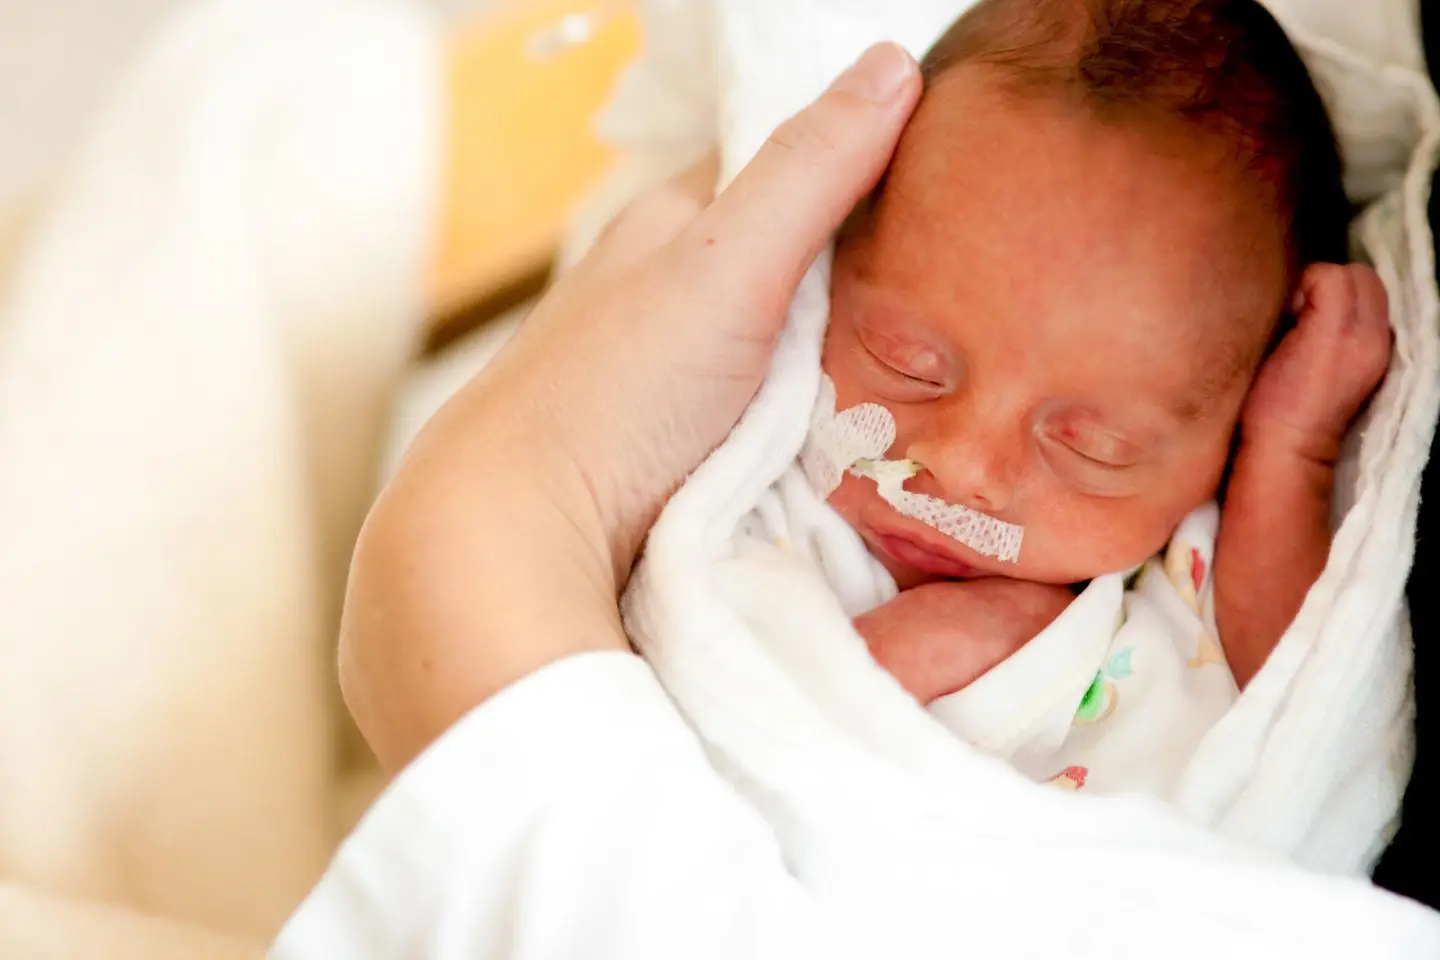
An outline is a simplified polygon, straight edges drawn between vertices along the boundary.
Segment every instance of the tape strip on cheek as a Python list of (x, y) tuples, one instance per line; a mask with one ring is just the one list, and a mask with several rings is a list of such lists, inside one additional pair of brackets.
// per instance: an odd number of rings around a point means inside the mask
[(979, 553), (1007, 562), (1017, 562), (1023, 538), (1023, 527), (1009, 523), (960, 505), (951, 504), (937, 498), (903, 489), (904, 480), (921, 472), (921, 465), (911, 460), (860, 461), (850, 468), (850, 473), (874, 479), (880, 496), (900, 514), (919, 521)]
[(924, 468), (914, 461), (882, 459), (896, 440), (895, 420), (886, 408), (869, 402), (835, 413), (836, 392), (830, 377), (822, 375), (821, 389), (811, 420), (810, 431), (800, 457), (803, 470), (816, 493), (827, 499), (840, 484), (845, 472), (874, 479), (879, 495), (899, 513), (919, 521), (977, 552), (1007, 562), (1018, 562), (1024, 528), (931, 496), (904, 490), (903, 483)]

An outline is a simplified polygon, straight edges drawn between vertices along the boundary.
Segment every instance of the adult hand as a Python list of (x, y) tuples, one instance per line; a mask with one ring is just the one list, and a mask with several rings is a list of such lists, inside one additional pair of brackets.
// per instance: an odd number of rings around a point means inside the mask
[(681, 184), (636, 203), (543, 299), (505, 350), (427, 425), (367, 520), (356, 550), (341, 631), (341, 679), (348, 706), (377, 756), (391, 771), (406, 763), (466, 712), (506, 686), (557, 659), (589, 650), (627, 650), (616, 601), (646, 533), (667, 497), (730, 430), (758, 388), (798, 280), (854, 205), (876, 183), (919, 96), (920, 80), (913, 59), (892, 44), (870, 50), (819, 99), (781, 127), (734, 182), (708, 205)]

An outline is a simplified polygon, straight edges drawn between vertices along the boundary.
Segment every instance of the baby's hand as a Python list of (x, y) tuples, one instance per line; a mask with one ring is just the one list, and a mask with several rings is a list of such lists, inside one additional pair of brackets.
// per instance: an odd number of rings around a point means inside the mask
[(898, 680), (907, 691), (924, 705), (965, 687), (1025, 645), (1058, 617), (1074, 597), (1067, 587), (995, 577), (971, 581), (930, 583), (908, 590), (853, 622), (877, 662)]
[(1330, 512), (1336, 463), (1347, 428), (1385, 376), (1392, 348), (1385, 290), (1375, 272), (1363, 266), (1314, 265), (1304, 273), (1296, 305), (1297, 323), (1260, 370), (1242, 412), (1239, 443), (1222, 510), (1215, 560), (1215, 612), (1222, 645), (1237, 684), (1243, 689), (1266, 661), (1325, 567), (1330, 547)]
[(1274, 452), (1292, 452), (1313, 461), (1334, 462), (1347, 428), (1384, 377), (1392, 354), (1386, 290), (1373, 270), (1361, 265), (1315, 264), (1303, 273), (1295, 306), (1297, 323), (1262, 367), (1250, 391), (1241, 418), (1241, 442), (1262, 445)]

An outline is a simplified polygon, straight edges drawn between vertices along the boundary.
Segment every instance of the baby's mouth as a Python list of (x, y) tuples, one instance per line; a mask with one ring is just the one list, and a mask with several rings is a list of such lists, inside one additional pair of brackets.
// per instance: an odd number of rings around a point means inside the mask
[(908, 567), (927, 574), (952, 579), (974, 579), (986, 576), (986, 572), (973, 566), (951, 553), (938, 550), (919, 539), (896, 533), (882, 534), (877, 531), (874, 536), (874, 544), (890, 558)]
[[(910, 460), (858, 459), (849, 469), (850, 473), (873, 480), (880, 498), (900, 515), (915, 520), (937, 531), (945, 539), (964, 546), (984, 556), (993, 557), (1003, 562), (1018, 562), (1024, 528), (963, 506), (952, 505), (938, 498), (904, 489), (904, 483), (924, 470), (923, 464)], [(948, 544), (941, 546), (927, 541), (915, 541), (942, 558), (952, 556)]]
[(902, 581), (909, 579), (908, 574), (922, 574), (926, 580), (942, 579), (964, 580), (1003, 575), (992, 568), (995, 562), (985, 562), (964, 546), (897, 512), (887, 503), (877, 496), (866, 500), (855, 519), (855, 527), (871, 553)]

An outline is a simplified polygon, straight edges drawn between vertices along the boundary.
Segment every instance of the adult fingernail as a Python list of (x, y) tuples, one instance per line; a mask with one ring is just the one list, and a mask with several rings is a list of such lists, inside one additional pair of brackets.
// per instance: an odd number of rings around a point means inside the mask
[(915, 62), (908, 52), (895, 43), (887, 42), (872, 46), (834, 82), (833, 89), (879, 103), (891, 102), (905, 87), (916, 69)]

